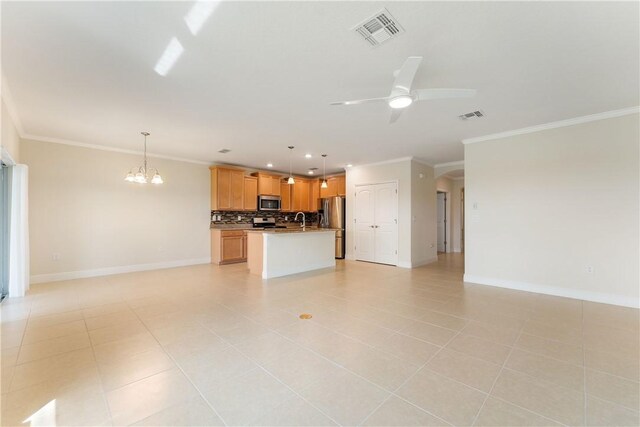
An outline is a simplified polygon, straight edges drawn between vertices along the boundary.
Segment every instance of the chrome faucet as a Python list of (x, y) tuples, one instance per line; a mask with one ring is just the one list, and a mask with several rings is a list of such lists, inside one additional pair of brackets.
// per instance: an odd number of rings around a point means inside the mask
[(301, 227), (302, 227), (304, 231), (306, 227), (306, 222), (305, 215), (303, 212), (299, 212), (295, 214), (294, 221), (297, 221), (299, 215), (302, 215), (302, 223)]

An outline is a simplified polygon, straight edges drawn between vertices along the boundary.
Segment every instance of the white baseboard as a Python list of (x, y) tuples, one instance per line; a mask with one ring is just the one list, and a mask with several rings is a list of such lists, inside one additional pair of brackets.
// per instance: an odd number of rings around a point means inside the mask
[(437, 255), (436, 257), (432, 257), (427, 259), (415, 262), (400, 262), (396, 265), (402, 268), (416, 268), (424, 265), (429, 264), (438, 260)]
[(636, 308), (640, 308), (640, 299), (618, 295), (605, 293), (574, 289), (538, 284), (477, 276), (474, 275), (464, 274), (464, 282), (470, 283), (531, 292), (594, 302)]
[(30, 283), (33, 284), (59, 281), (93, 277), (127, 273), (132, 272), (153, 270), (201, 264), (206, 264), (211, 262), (211, 258), (202, 258), (198, 259), (192, 259), (155, 263), (133, 265), (123, 266), (109, 267), (97, 269), (85, 270), (67, 272), (43, 274), (31, 276)]

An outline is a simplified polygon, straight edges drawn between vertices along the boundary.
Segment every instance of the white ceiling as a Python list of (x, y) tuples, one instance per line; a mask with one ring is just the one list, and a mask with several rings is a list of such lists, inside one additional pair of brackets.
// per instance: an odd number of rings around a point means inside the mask
[[(288, 169), (287, 145), (296, 145), (295, 170), (321, 166), (319, 154), (326, 151), (328, 169), (337, 170), (347, 163), (360, 164), (413, 155), (433, 165), (463, 159), (462, 139), (639, 105), (639, 6), (637, 2), (228, 2), (219, 5), (195, 37), (183, 21), (193, 2), (2, 2), (2, 66), (25, 134), (135, 150), (141, 149), (140, 130), (150, 130), (149, 150), (155, 153), (210, 162), (217, 161), (261, 167), (271, 161), (280, 170)], [(423, 102), (412, 105), (394, 125), (390, 125), (387, 105), (329, 106), (330, 101), (387, 96), (393, 79), (392, 73), (411, 55), (425, 58), (416, 78), (416, 87), (457, 87), (478, 89), (477, 98)], [(385, 6), (407, 32), (374, 49), (349, 29)], [(186, 50), (164, 78), (153, 69), (172, 37), (177, 37)], [(457, 115), (481, 108), (487, 116), (477, 121), (460, 122)], [(216, 152), (224, 147), (233, 150), (225, 156)], [(306, 151), (315, 155), (311, 161), (301, 158)]]

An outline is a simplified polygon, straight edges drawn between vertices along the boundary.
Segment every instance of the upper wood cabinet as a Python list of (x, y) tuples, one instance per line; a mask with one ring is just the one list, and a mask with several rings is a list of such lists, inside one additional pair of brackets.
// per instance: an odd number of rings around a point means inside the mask
[(333, 176), (327, 178), (327, 188), (321, 188), (320, 193), (320, 197), (322, 198), (338, 196), (346, 196), (346, 183), (344, 174), (339, 176)]
[(244, 176), (244, 197), (243, 210), (252, 211), (257, 211), (258, 184), (258, 178), (250, 176)]
[(286, 181), (280, 181), (281, 209), (282, 212), (292, 212), (292, 200), (291, 196), (292, 190), (293, 185), (289, 185)]
[(338, 196), (346, 196), (346, 179), (345, 175), (341, 175), (334, 178), (336, 178), (336, 191)]
[(306, 212), (310, 212), (310, 182), (307, 180), (299, 178), (295, 178), (295, 184), (293, 185), (292, 194), (293, 203), (292, 204), (292, 210), (297, 212), (299, 211)]
[(320, 180), (316, 179), (310, 181), (310, 212), (317, 212), (320, 207)]
[(243, 170), (217, 166), (210, 167), (211, 173), (211, 210), (242, 210), (244, 207), (244, 179), (245, 173)]
[(260, 195), (281, 196), (281, 186), (280, 188), (281, 177), (277, 175), (272, 175), (260, 172), (258, 172), (251, 175), (257, 177), (258, 181), (258, 194)]

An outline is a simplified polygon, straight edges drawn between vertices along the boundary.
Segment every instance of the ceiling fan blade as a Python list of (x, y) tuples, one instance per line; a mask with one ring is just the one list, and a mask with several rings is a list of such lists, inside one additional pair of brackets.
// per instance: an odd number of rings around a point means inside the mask
[(475, 96), (477, 91), (474, 89), (461, 89), (439, 88), (434, 89), (420, 89), (415, 91), (414, 94), (416, 100), (430, 100), (435, 99), (458, 98), (464, 98), (471, 97)]
[(398, 72), (394, 81), (390, 97), (396, 95), (409, 93), (416, 73), (422, 61), (423, 57), (408, 57)]
[(382, 101), (387, 102), (389, 98), (385, 97), (382, 97), (378, 98), (374, 98), (357, 100), (338, 102), (333, 102), (329, 104), (331, 105), (355, 105), (369, 103), (380, 102)]
[(389, 123), (392, 124), (396, 122), (402, 113), (403, 111), (403, 109), (392, 109)]

